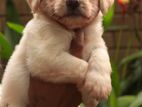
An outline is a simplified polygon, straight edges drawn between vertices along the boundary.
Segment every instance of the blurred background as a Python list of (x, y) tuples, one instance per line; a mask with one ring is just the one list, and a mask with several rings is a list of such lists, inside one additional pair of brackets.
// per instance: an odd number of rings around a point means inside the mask
[[(108, 101), (102, 101), (102, 103), (98, 106), (101, 107), (142, 107), (142, 0), (115, 0), (115, 3), (109, 11), (108, 14), (105, 15), (103, 20), (103, 24), (105, 31), (103, 36), (107, 44), (111, 60), (112, 67), (113, 71), (112, 76), (112, 80), (113, 90), (110, 96)], [(0, 0), (0, 80), (2, 76), (7, 62), (13, 51), (15, 46), (19, 41), (22, 36), (22, 32), (26, 23), (32, 18), (32, 16), (29, 8), (26, 2), (26, 0)]]

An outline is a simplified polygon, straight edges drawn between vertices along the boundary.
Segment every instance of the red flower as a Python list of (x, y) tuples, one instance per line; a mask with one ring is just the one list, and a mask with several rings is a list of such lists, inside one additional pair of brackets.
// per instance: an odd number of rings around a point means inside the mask
[(129, 4), (129, 0), (118, 0), (118, 4), (120, 5), (122, 9), (122, 13), (124, 13), (125, 14), (127, 10), (127, 5)]

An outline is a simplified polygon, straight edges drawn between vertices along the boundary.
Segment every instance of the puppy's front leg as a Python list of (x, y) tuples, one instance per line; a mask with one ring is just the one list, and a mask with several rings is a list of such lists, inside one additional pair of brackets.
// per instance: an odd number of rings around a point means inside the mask
[[(81, 92), (85, 95), (82, 97), (86, 98), (88, 96), (90, 100), (91, 101), (88, 101), (84, 99), (85, 103), (92, 102), (93, 104), (92, 98), (95, 102), (95, 99), (99, 100), (106, 99), (110, 93), (111, 91), (111, 76), (110, 78), (111, 71), (111, 67), (109, 57), (107, 50), (107, 49), (103, 40), (100, 36), (98, 39), (97, 37), (97, 41), (100, 41), (95, 43), (97, 44), (94, 44), (94, 48), (92, 52), (91, 51), (91, 55), (88, 64), (89, 62), (88, 69), (88, 70), (85, 83), (82, 89), (81, 88)], [(88, 106), (86, 107), (96, 107), (95, 103), (94, 105)]]
[[(48, 52), (46, 55), (47, 55), (47, 60), (45, 57), (39, 56), (36, 57), (39, 62), (41, 66), (38, 67), (46, 67), (45, 69), (41, 68), (36, 68), (39, 66), (33, 65), (32, 64), (32, 68), (34, 67), (35, 71), (37, 69), (38, 72), (34, 72), (30, 73), (34, 76), (39, 77), (43, 80), (52, 82), (56, 82), (61, 83), (59, 82), (69, 83), (67, 82), (73, 83), (82, 84), (85, 79), (86, 71), (87, 73), (88, 64), (87, 62), (78, 58), (73, 56), (67, 52), (62, 52), (58, 54), (54, 55), (56, 53), (52, 53), (52, 54)], [(42, 69), (40, 70), (38, 71), (38, 69)], [(40, 61), (43, 60), (45, 61)]]
[[(106, 48), (98, 48), (96, 49), (92, 52), (92, 53), (91, 57), (89, 61), (89, 65), (86, 81), (86, 86), (91, 89), (91, 93), (89, 93), (93, 95), (98, 99), (106, 99), (110, 93), (111, 89), (111, 76), (110, 78), (111, 71), (111, 67), (108, 55), (107, 50)], [(87, 85), (87, 82), (89, 82), (92, 81), (92, 85), (91, 83)], [(94, 83), (94, 87), (93, 85)]]

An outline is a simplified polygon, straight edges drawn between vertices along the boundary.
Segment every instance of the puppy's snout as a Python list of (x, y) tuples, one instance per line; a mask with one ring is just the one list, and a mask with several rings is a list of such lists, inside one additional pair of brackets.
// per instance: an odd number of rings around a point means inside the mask
[(78, 9), (79, 5), (80, 5), (79, 0), (66, 0), (66, 3), (68, 11), (74, 11)]

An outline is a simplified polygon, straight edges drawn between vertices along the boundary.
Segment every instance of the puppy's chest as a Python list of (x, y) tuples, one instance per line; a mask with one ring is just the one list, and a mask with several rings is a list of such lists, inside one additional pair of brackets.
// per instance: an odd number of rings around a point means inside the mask
[(70, 49), (70, 53), (75, 56), (82, 59), (86, 59), (88, 58), (84, 58), (84, 53), (85, 55), (84, 50), (86, 50), (86, 46), (88, 41), (87, 40), (87, 36), (86, 38), (83, 32), (78, 32), (80, 31), (76, 32), (75, 31), (75, 36), (71, 42)]

